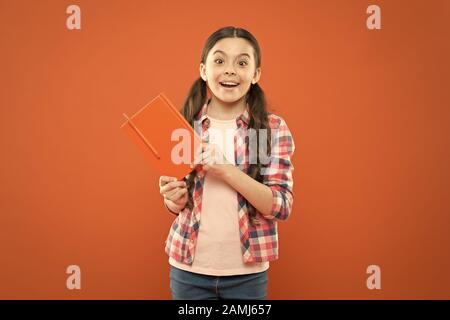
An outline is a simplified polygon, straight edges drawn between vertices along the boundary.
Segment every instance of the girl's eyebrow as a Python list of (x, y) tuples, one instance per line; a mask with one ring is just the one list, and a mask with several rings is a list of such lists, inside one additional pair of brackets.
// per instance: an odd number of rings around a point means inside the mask
[[(228, 55), (224, 52), (220, 50), (216, 50), (213, 54), (217, 53), (221, 53), (225, 55), (226, 56)], [(250, 57), (251, 56), (247, 53), (242, 53), (237, 56), (239, 56), (244, 55), (248, 57), (249, 59)]]

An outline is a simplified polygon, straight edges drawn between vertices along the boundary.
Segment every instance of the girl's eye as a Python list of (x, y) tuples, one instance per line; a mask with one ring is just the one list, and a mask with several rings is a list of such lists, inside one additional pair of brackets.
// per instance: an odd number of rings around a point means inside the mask
[[(244, 66), (248, 65), (247, 61), (240, 61), (240, 65), (243, 66)], [(214, 62), (218, 63), (216, 62), (219, 61), (223, 62), (223, 60), (221, 59), (216, 59)]]

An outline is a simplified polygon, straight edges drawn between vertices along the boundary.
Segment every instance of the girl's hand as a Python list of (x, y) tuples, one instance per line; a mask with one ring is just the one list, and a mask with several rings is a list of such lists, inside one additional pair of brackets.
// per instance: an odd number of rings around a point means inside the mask
[(188, 199), (188, 195), (186, 183), (183, 181), (178, 181), (177, 178), (168, 176), (160, 176), (159, 180), (160, 194), (164, 197), (164, 201), (169, 210), (178, 213), (186, 206)]
[[(229, 162), (223, 154), (219, 147), (217, 145), (203, 142), (200, 154), (197, 154), (195, 164), (201, 164), (204, 170), (210, 174), (214, 176), (219, 178), (223, 178), (230, 167), (235, 165)], [(191, 168), (195, 167), (192, 164)]]

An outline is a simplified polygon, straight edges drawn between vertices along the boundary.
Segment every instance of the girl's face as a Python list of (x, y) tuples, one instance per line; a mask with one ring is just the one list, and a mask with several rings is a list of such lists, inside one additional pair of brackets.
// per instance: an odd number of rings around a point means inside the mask
[(230, 103), (235, 102), (243, 98), (248, 91), (251, 85), (256, 83), (260, 79), (261, 68), (256, 68), (256, 64), (253, 47), (247, 40), (240, 38), (225, 38), (218, 41), (215, 45), (209, 52), (205, 64), (200, 63), (200, 76), (206, 81), (209, 88), (214, 96), (221, 101)]

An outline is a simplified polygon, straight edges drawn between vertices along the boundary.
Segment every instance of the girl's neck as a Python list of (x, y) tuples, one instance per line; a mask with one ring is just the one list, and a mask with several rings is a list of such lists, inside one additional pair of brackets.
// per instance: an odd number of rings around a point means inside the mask
[(245, 101), (245, 97), (237, 101), (230, 103), (219, 101), (213, 97), (212, 97), (207, 109), (207, 114), (212, 118), (220, 120), (229, 120), (237, 118), (241, 113), (243, 113), (246, 107)]

